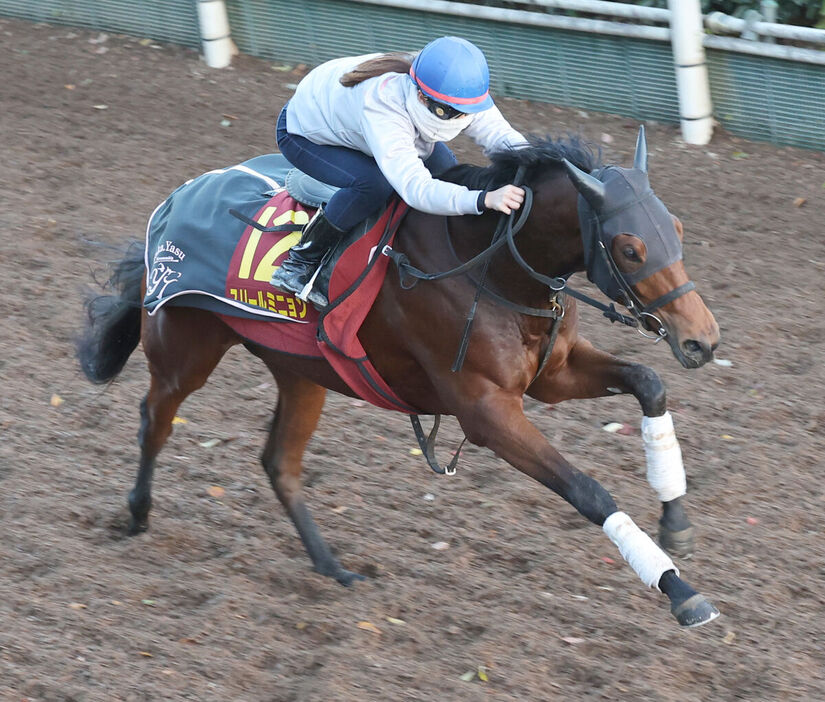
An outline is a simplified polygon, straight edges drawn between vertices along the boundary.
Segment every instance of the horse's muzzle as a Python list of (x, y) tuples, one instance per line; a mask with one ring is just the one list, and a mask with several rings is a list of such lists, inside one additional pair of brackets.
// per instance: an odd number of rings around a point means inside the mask
[(688, 339), (677, 343), (670, 344), (677, 358), (685, 368), (698, 368), (704, 365), (708, 362), (713, 359), (715, 349), (718, 347), (718, 339), (714, 342), (706, 340)]

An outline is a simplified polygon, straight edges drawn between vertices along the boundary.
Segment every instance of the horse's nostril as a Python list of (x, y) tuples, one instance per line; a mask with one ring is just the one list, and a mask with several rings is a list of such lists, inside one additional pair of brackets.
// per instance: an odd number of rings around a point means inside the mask
[(694, 356), (702, 353), (703, 349), (701, 343), (693, 339), (689, 339), (682, 343), (682, 347), (685, 353), (689, 355)]

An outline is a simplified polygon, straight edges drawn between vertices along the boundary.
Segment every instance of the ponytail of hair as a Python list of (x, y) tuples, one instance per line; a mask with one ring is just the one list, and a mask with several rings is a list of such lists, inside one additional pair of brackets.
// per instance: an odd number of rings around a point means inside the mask
[(405, 52), (394, 52), (381, 55), (367, 60), (357, 66), (352, 70), (342, 76), (339, 81), (344, 87), (353, 87), (371, 78), (389, 73), (409, 73), (415, 55)]

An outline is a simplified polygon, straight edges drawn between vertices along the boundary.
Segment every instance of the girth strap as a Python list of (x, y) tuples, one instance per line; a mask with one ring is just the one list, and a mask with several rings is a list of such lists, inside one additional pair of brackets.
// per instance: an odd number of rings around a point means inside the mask
[(440, 466), (434, 455), (434, 447), (437, 434), (440, 424), (440, 414), (434, 415), (434, 424), (428, 436), (425, 436), (418, 414), (411, 414), (410, 418), (412, 426), (422, 452), (428, 464), (435, 473), (442, 475), (454, 475), (456, 471), (456, 465), (462, 448), (466, 440), (465, 436), (448, 465), (444, 469)]
[(547, 344), (540, 356), (538, 368), (531, 382), (531, 385), (542, 372), (550, 358), (564, 317), (565, 311), (564, 303), (565, 299), (564, 293), (556, 292), (551, 299), (554, 304), (555, 315), (548, 338)]

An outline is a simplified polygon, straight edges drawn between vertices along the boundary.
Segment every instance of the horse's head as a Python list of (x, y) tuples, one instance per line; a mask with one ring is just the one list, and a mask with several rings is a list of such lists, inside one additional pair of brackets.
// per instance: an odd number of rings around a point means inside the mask
[(682, 226), (651, 190), (647, 173), (647, 151), (643, 126), (639, 132), (633, 169), (614, 166), (604, 167), (589, 174), (565, 160), (565, 166), (579, 194), (579, 212), (587, 277), (609, 298), (627, 307), (645, 329), (666, 337), (676, 357), (685, 368), (698, 368), (710, 360), (719, 341), (718, 325), (686, 274), (682, 260)]

